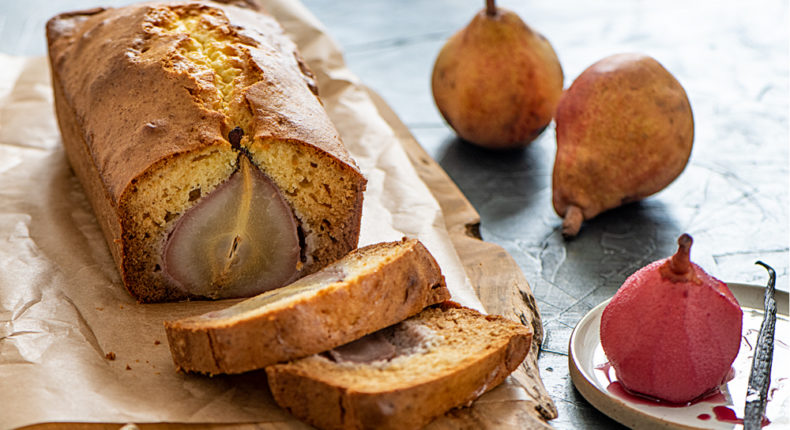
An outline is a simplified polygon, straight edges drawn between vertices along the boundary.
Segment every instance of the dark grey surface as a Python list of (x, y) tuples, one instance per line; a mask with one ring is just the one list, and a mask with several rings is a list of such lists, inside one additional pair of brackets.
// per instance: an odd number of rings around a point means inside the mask
[[(551, 174), (556, 144), (553, 125), (524, 150), (494, 154), (457, 140), (436, 111), (429, 88), (432, 64), (444, 40), (467, 23), (484, 2), (468, 0), (304, 0), (343, 48), (350, 69), (386, 99), (420, 142), (455, 181), (481, 215), (482, 238), (503, 245), (519, 263), (538, 300), (547, 334), (539, 362), (544, 381), (561, 414), (552, 424), (558, 428), (612, 428), (615, 424), (590, 406), (573, 387), (567, 371), (567, 343), (575, 323), (594, 306), (611, 296), (630, 273), (650, 262), (674, 253), (677, 236), (685, 231), (695, 238), (691, 258), (713, 275), (725, 281), (762, 284), (768, 279), (764, 270), (753, 263), (759, 258), (777, 269), (777, 288), (788, 291), (789, 210), (788, 120), (789, 108), (788, 2), (780, 0), (754, 2), (718, 1), (631, 1), (586, 2), (578, 0), (539, 2), (499, 1), (514, 10), (552, 42), (565, 70), (566, 88), (584, 68), (606, 55), (629, 51), (645, 52), (660, 61), (686, 88), (695, 116), (695, 144), (688, 167), (668, 188), (644, 201), (607, 212), (584, 225), (578, 238), (566, 242), (559, 233), (560, 220), (551, 207)], [(0, 0), (0, 52), (24, 55), (44, 55), (43, 22), (55, 12), (101, 4), (100, 0), (43, 1)]]

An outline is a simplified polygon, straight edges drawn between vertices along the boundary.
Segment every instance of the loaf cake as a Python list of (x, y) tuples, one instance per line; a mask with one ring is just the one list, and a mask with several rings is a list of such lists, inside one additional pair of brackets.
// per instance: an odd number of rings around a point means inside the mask
[(56, 111), (66, 155), (89, 198), (126, 288), (140, 303), (200, 298), (248, 297), (287, 284), (333, 262), (357, 246), (365, 179), (347, 151), (317, 96), (316, 80), (276, 21), (265, 13), (217, 3), (176, 2), (140, 4), (116, 9), (101, 8), (58, 15), (46, 24)]
[(416, 429), (424, 426), (453, 407), (468, 405), (481, 395), (499, 384), (521, 364), (530, 347), (532, 333), (529, 328), (499, 316), (485, 316), (476, 311), (448, 302), (427, 309), (405, 321), (334, 350), (266, 368), (270, 388), (276, 402), (298, 418), (321, 429)]
[(176, 367), (182, 370), (211, 374), (243, 372), (328, 350), (398, 322), (421, 311), (424, 307), (449, 299), (450, 295), (438, 265), (426, 248), (416, 239), (381, 243), (357, 249), (338, 261), (283, 288), (266, 292), (225, 309), (176, 321), (165, 322), (167, 337)]

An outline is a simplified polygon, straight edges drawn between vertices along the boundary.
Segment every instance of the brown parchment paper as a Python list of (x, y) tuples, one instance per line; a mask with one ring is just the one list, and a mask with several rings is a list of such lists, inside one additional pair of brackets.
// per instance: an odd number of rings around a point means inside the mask
[[(198, 302), (138, 305), (123, 288), (100, 230), (81, 187), (70, 170), (62, 150), (54, 113), (46, 58), (23, 58), (0, 55), (0, 427), (7, 428), (45, 422), (100, 422), (269, 423), (274, 427), (300, 428), (305, 427), (275, 405), (268, 392), (263, 371), (231, 376), (206, 377), (175, 372), (161, 321), (192, 315), (227, 306), (228, 302)], [(441, 208), (415, 170), (390, 123), (381, 117), (368, 91), (345, 66), (339, 48), (323, 31), (319, 22), (299, 3), (283, 0), (261, 2), (280, 21), (318, 77), (322, 98), (346, 145), (368, 179), (360, 245), (409, 236), (420, 238), (438, 259), (455, 301), (483, 310), (448, 235)], [(511, 379), (478, 402), (499, 405), (492, 410), (506, 411), (512, 403), (525, 400), (530, 394)], [(512, 421), (517, 415), (502, 413)]]

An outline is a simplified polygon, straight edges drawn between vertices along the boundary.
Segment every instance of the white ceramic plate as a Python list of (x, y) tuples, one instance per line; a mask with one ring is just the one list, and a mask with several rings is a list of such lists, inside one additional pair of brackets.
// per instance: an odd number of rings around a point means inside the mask
[[(743, 428), (738, 419), (743, 417), (744, 401), (753, 354), (753, 349), (763, 317), (763, 301), (764, 287), (741, 284), (727, 284), (743, 308), (743, 335), (739, 354), (733, 364), (734, 378), (722, 387), (722, 395), (715, 395), (705, 400), (683, 407), (658, 404), (623, 393), (613, 369), (609, 369), (600, 341), (600, 322), (602, 313), (607, 301), (592, 309), (576, 326), (571, 336), (569, 348), (569, 370), (574, 384), (581, 394), (595, 407), (615, 420), (631, 428), (648, 429), (724, 429)], [(770, 422), (765, 429), (790, 429), (790, 319), (788, 315), (788, 294), (777, 290), (776, 297), (778, 311), (769, 400), (765, 415)]]

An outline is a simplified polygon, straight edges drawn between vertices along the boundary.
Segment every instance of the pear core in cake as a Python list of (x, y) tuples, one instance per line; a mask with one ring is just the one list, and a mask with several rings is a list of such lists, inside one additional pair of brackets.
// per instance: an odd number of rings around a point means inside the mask
[(361, 338), (328, 351), (322, 356), (337, 363), (350, 365), (359, 364), (366, 364), (381, 367), (387, 367), (387, 362), (398, 357), (427, 353), (438, 342), (438, 336), (435, 331), (426, 326), (411, 320), (397, 324), (367, 335)]
[(296, 220), (291, 209), (274, 184), (244, 156), (241, 156), (238, 171), (184, 214), (174, 227), (167, 240), (163, 260), (165, 273), (177, 285), (192, 294), (214, 298), (244, 297), (283, 286), (295, 278), (300, 260), (300, 248)]

